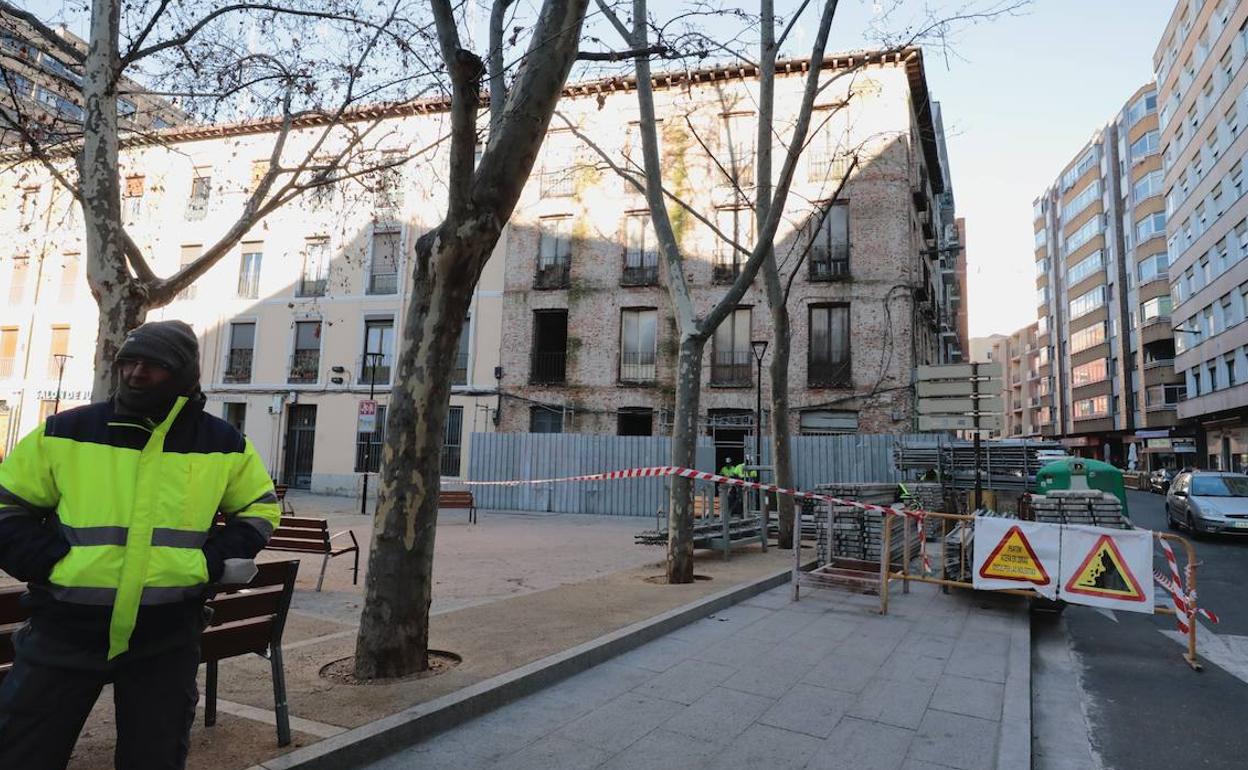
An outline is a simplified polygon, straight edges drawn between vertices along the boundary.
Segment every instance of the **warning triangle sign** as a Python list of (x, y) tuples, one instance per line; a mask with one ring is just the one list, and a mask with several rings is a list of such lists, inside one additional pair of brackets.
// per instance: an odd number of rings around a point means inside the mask
[(1110, 535), (1102, 535), (1076, 570), (1063, 590), (1067, 592), (1108, 598), (1124, 601), (1144, 601), (1145, 595), (1139, 582), (1129, 568)]
[(994, 549), (985, 560), (979, 571), (982, 578), (1020, 581), (1042, 586), (1051, 583), (1050, 577), (1019, 526), (1015, 525), (1009, 529)]

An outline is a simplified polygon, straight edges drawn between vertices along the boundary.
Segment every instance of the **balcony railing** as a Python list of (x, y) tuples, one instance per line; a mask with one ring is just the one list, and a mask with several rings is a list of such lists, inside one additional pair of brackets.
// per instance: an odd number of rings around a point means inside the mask
[(658, 284), (658, 269), (657, 265), (642, 265), (638, 266), (624, 266), (621, 278), (621, 285), (626, 286), (649, 286)]
[(533, 384), (560, 384), (566, 382), (566, 351), (540, 352), (535, 351), (532, 355), (531, 373), (530, 380)]
[(188, 200), (185, 210), (184, 217), (187, 221), (199, 221), (205, 218), (209, 208), (209, 199), (205, 198), (192, 198)]
[(740, 266), (729, 262), (722, 262), (718, 261), (713, 264), (712, 279), (715, 284), (729, 284), (734, 281), (740, 270)]
[(229, 383), (251, 383), (254, 352), (252, 348), (236, 348), (229, 351), (222, 382)]
[(570, 265), (566, 262), (557, 262), (552, 264), (540, 265), (534, 278), (534, 289), (561, 289), (570, 287)]
[(287, 383), (294, 384), (317, 383), (319, 375), (319, 350), (297, 350), (291, 357)]
[(15, 358), (13, 357), (6, 357), (4, 358), (0, 358), (0, 379), (13, 377)]
[[(326, 291), (327, 280), (323, 278), (319, 279), (308, 279), (304, 278), (299, 280), (296, 286), (296, 296), (303, 297), (320, 297), (325, 295)], [(376, 293), (385, 293), (383, 292), (373, 292)]]
[(809, 280), (814, 281), (830, 281), (848, 276), (850, 271), (849, 254), (848, 244), (834, 244), (831, 250), (825, 246), (815, 246), (811, 248)]
[(468, 381), (468, 359), (466, 354), (462, 355), (458, 355), (456, 361), (452, 374), (452, 385), (466, 385)]
[(839, 361), (811, 360), (808, 365), (808, 386), (813, 387), (852, 387), (852, 372), (849, 360)]
[(1144, 363), (1144, 369), (1148, 370), (1167, 367), (1168, 366), (1172, 367), (1174, 364), (1174, 358), (1165, 358), (1163, 359), (1153, 359)]
[(367, 289), (366, 293), (372, 295), (388, 295), (397, 293), (398, 277), (397, 273), (386, 272), (388, 273), (371, 273), (369, 276)]
[(656, 367), (654, 351), (641, 352), (635, 351), (626, 351), (622, 353), (620, 377), (621, 381), (629, 381), (633, 382), (654, 380), (656, 376)]
[(712, 358), (711, 384), (723, 386), (749, 386), (751, 382), (751, 373), (753, 362), (753, 354), (748, 351), (715, 351)]
[(366, 353), (361, 359), (359, 370), (358, 384), (362, 385), (379, 384), (388, 384), (390, 380), (392, 364), (391, 358), (387, 353), (380, 356), (374, 353), (370, 354)]

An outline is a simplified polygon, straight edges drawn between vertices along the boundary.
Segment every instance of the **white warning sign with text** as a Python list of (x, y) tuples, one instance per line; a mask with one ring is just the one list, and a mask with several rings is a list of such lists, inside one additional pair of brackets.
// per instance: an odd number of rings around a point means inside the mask
[(1061, 541), (1060, 526), (992, 517), (976, 517), (974, 524), (973, 584), (976, 589), (995, 590), (1014, 588), (1035, 590), (1039, 594), (1051, 599), (1057, 596)]
[(1061, 529), (1061, 598), (1070, 603), (1152, 614), (1154, 610), (1154, 596), (1152, 587), (1153, 535), (1152, 531), (1136, 529), (1130, 530), (1108, 529), (1087, 526), (1067, 525)]

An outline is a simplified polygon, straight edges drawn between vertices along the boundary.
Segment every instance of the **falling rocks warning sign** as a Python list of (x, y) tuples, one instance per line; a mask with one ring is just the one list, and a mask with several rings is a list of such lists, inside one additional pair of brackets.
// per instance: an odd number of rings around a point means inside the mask
[(976, 517), (975, 526), (973, 573), (973, 584), (976, 589), (995, 590), (1006, 588), (1029, 588), (1048, 598), (1056, 598), (1060, 547), (1060, 526), (991, 517)]
[(1061, 599), (1071, 603), (1152, 614), (1154, 610), (1152, 580), (1153, 534), (1146, 530), (1120, 530), (1068, 525), (1061, 529)]

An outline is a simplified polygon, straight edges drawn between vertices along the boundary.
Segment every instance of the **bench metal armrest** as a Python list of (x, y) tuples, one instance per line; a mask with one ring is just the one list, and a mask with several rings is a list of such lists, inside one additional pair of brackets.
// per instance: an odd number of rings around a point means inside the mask
[(350, 552), (359, 548), (358, 541), (355, 536), (353, 530), (347, 529), (330, 536), (329, 540), (331, 541), (343, 535), (348, 535), (352, 541), (352, 545), (335, 551), (331, 551), (331, 555), (337, 555)]

